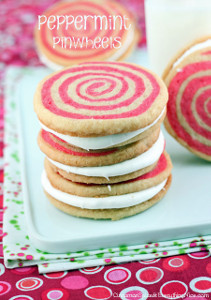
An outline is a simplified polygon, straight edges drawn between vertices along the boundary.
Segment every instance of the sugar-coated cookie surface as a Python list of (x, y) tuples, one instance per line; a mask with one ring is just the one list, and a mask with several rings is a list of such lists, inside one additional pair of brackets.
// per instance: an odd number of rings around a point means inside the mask
[(153, 123), (161, 114), (164, 109), (168, 99), (167, 90), (162, 80), (156, 75), (146, 69), (134, 64), (111, 62), (90, 62), (71, 67), (52, 74), (43, 79), (38, 86), (34, 98), (34, 107), (40, 121), (42, 123), (49, 128), (57, 132), (71, 136), (86, 137), (104, 136), (135, 131), (145, 127)]
[[(58, 70), (63, 67), (77, 64), (86, 61), (100, 60), (105, 61), (110, 60), (115, 61), (125, 59), (131, 52), (136, 45), (140, 36), (140, 32), (136, 29), (135, 19), (124, 6), (112, 0), (101, 1), (93, 0), (73, 0), (71, 1), (62, 1), (54, 5), (42, 14), (46, 17), (40, 18), (35, 31), (35, 38), (36, 44), (40, 58), (45, 64), (54, 70)], [(114, 19), (113, 16), (119, 16)]]
[(196, 155), (206, 160), (211, 161), (211, 37), (207, 37), (193, 43), (178, 54), (172, 62), (168, 66), (163, 76), (169, 92), (169, 100), (167, 106), (167, 114), (164, 124), (169, 133), (180, 143)]

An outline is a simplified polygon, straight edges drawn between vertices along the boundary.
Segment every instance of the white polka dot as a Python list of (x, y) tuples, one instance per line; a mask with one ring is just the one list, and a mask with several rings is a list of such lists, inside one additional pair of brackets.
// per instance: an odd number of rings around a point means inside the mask
[(91, 268), (85, 268), (79, 269), (79, 271), (85, 274), (94, 274), (99, 272), (105, 267), (103, 266), (97, 266), (99, 267)]
[(39, 278), (33, 277), (27, 277), (22, 279), (17, 282), (16, 283), (17, 290), (18, 289), (22, 291), (29, 291), (34, 290), (40, 288), (43, 284), (43, 280)]
[(145, 300), (147, 299), (149, 295), (148, 291), (144, 288), (137, 286), (131, 286), (133, 287), (129, 287), (122, 290), (119, 294), (114, 292), (113, 294), (114, 298), (116, 295), (117, 299), (120, 298), (122, 300), (128, 300), (128, 298), (130, 299), (141, 300)]
[(126, 268), (122, 267), (115, 267), (110, 269), (109, 269), (105, 272), (104, 277), (105, 281), (106, 281), (111, 284), (113, 284), (115, 285), (124, 283), (129, 280), (131, 276), (131, 272)]
[(92, 286), (88, 288), (84, 291), (85, 296), (91, 299), (98, 300), (105, 300), (109, 299), (112, 295), (112, 290), (109, 288), (105, 286), (100, 285), (98, 286)]
[(178, 258), (174, 258), (170, 260), (169, 260), (168, 264), (172, 267), (173, 267), (177, 268), (182, 266), (184, 263), (182, 259)]
[(159, 258), (155, 259), (145, 260), (140, 260), (139, 263), (144, 264), (148, 264), (146, 265), (150, 264), (153, 264), (159, 261), (161, 259)]
[(65, 275), (66, 277), (67, 271), (63, 271), (65, 272), (59, 272), (46, 274), (42, 274), (45, 275), (43, 276), (49, 279), (56, 279), (63, 278)]
[(195, 292), (206, 293), (210, 293), (211, 291), (211, 278), (209, 277), (201, 276), (203, 277), (199, 277), (195, 278), (192, 280), (191, 281), (189, 285), (191, 289)]
[[(58, 300), (62, 298), (63, 296), (63, 295), (62, 291), (56, 290), (52, 290), (48, 292), (47, 296), (49, 300)], [(56, 297), (55, 295), (56, 293)]]
[(163, 284), (160, 289), (160, 292), (163, 297), (167, 299), (177, 299), (181, 298), (185, 296), (188, 290), (188, 289), (187, 285), (183, 282), (175, 280), (171, 280), (173, 281), (169, 281)]
[(160, 268), (154, 267), (145, 267), (136, 272), (136, 276), (137, 280), (143, 284), (150, 285), (148, 284), (153, 284), (159, 282), (163, 277), (164, 273)]
[(210, 257), (211, 253), (209, 251), (207, 252), (203, 252), (193, 253), (189, 253), (188, 256), (194, 259), (199, 259), (197, 260), (202, 259), (204, 259)]
[(33, 300), (35, 299), (29, 296), (23, 295), (16, 295), (18, 296), (14, 296), (8, 299), (11, 300), (20, 300), (18, 299), (25, 300)]

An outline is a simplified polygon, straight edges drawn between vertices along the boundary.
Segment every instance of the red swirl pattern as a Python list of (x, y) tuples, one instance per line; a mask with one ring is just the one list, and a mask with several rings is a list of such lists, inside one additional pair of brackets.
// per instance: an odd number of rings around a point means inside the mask
[[(55, 16), (73, 16), (74, 19), (78, 16), (89, 16), (86, 21), (86, 27), (78, 30), (71, 24), (66, 30), (66, 24), (61, 24), (57, 30), (57, 26), (52, 30), (47, 27), (46, 23), (42, 25), (40, 29), (37, 33), (42, 44), (48, 52), (64, 59), (81, 59), (85, 60), (95, 58), (101, 55), (108, 55), (108, 52), (113, 52), (114, 48), (109, 46), (104, 48), (102, 47), (93, 47), (92, 43), (85, 44), (85, 39), (82, 47), (80, 46), (69, 48), (69, 43), (66, 48), (58, 43), (54, 49), (52, 46), (53, 37), (63, 37), (65, 38), (74, 37), (75, 40), (80, 39), (81, 42), (84, 37), (91, 40), (98, 39), (105, 37), (111, 39), (118, 36), (123, 42), (131, 31), (128, 31), (123, 28), (117, 28), (120, 26), (115, 26), (115, 28), (105, 28), (105, 20), (101, 28), (100, 20), (98, 19), (95, 27), (92, 17), (97, 16), (105, 16), (107, 20), (113, 15), (117, 15), (122, 17), (126, 16), (130, 19), (130, 23), (133, 23), (129, 12), (121, 5), (112, 1), (106, 1), (106, 5), (93, 1), (85, 0), (80, 1), (75, 1), (58, 3), (44, 13), (48, 17), (52, 15)], [(51, 22), (51, 28), (58, 23), (55, 22)]]
[(184, 67), (171, 81), (169, 85), (169, 101), (167, 107), (167, 117), (170, 125), (179, 138), (187, 143), (189, 147), (206, 155), (211, 156), (211, 71), (211, 61), (204, 61), (202, 62), (193, 63)]
[(168, 165), (167, 159), (164, 153), (163, 152), (159, 159), (154, 169), (151, 171), (145, 174), (130, 180), (126, 181), (125, 183), (127, 183), (142, 180), (152, 178), (157, 176), (166, 170), (166, 169)]
[(118, 119), (139, 116), (148, 110), (153, 104), (160, 92), (160, 86), (153, 75), (144, 69), (134, 65), (125, 63), (117, 63), (99, 62), (97, 63), (86, 63), (62, 71), (49, 78), (43, 85), (41, 91), (42, 102), (45, 108), (49, 110), (54, 114), (68, 118), (77, 119)]

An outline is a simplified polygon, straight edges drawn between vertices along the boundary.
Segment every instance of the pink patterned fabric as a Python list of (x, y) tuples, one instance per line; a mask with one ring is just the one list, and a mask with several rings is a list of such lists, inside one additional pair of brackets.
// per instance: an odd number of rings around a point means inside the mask
[[(187, 255), (183, 255), (148, 261), (143, 261), (111, 266), (90, 268), (74, 271), (53, 273), (46, 275), (39, 275), (36, 267), (27, 267), (10, 270), (6, 270), (3, 263), (2, 250), (2, 243), (3, 231), (1, 224), (0, 229), (0, 296), (4, 299), (34, 300), (41, 299), (82, 299), (146, 299), (152, 297), (155, 299), (181, 299), (186, 292), (185, 299), (194, 300), (211, 299), (211, 261), (209, 252), (204, 252)], [(21, 0), (17, 1), (11, 0), (5, 0), (0, 2), (0, 88), (1, 92), (0, 103), (0, 155), (2, 158), (3, 140), (3, 83), (4, 73), (6, 66), (11, 64), (20, 65), (41, 65), (34, 48), (33, 35), (33, 30), (37, 15), (43, 12), (47, 7), (55, 2), (54, 0)], [(145, 40), (144, 9), (144, 0), (120, 0), (126, 5), (137, 15), (138, 23), (143, 33), (143, 37), (139, 44), (144, 44)], [(3, 205), (2, 186), (0, 189), (0, 210), (2, 211)], [(3, 171), (0, 171), (0, 187), (3, 181)]]

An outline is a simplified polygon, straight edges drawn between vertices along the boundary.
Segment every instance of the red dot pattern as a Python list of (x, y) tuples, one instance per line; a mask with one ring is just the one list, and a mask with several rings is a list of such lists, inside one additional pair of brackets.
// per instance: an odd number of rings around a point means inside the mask
[[(182, 295), (186, 292), (194, 296), (203, 292), (207, 295), (205, 299), (209, 299), (211, 292), (206, 292), (211, 286), (211, 282), (207, 279), (211, 278), (211, 260), (209, 256), (202, 259), (198, 259), (192, 258), (187, 255), (164, 258), (156, 261), (148, 261), (147, 265), (144, 261), (128, 263), (127, 264), (106, 266), (98, 268), (88, 268), (66, 272), (58, 272), (39, 276), (37, 267), (27, 267), (20, 269), (6, 269), (2, 271), (0, 286), (0, 297), (4, 291), (6, 299), (19, 295), (29, 296), (33, 299), (53, 300), (50, 298), (61, 296), (61, 300), (74, 299), (114, 299), (113, 295), (121, 294), (122, 290), (129, 289), (124, 293), (131, 296), (140, 295), (141, 291), (137, 287), (142, 287), (150, 296), (151, 294), (164, 295), (160, 299), (167, 299), (166, 295), (172, 294), (172, 299), (176, 299), (177, 293)], [(170, 261), (175, 258), (180, 258), (185, 263), (181, 267), (181, 261), (174, 261), (178, 263), (177, 272), (173, 268), (168, 268)], [(33, 284), (35, 279), (43, 281), (36, 290)], [(25, 289), (25, 291), (19, 289), (20, 284), (24, 279), (28, 278), (22, 285)], [(10, 288), (7, 284), (12, 285)]]

